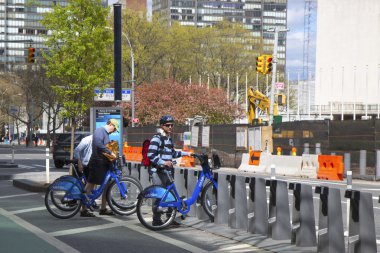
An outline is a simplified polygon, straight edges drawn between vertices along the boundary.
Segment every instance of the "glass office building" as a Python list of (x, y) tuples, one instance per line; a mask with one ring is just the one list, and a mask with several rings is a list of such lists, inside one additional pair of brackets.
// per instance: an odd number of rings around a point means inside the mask
[[(228, 20), (232, 22), (242, 22), (245, 28), (251, 31), (252, 36), (262, 38), (265, 46), (264, 47), (265, 53), (273, 53), (274, 33), (268, 30), (275, 27), (285, 29), (287, 25), (287, 0), (205, 0), (152, 0), (152, 8), (153, 14), (159, 14), (169, 25), (174, 21), (178, 22), (182, 25), (196, 26), (198, 27), (211, 26), (215, 23), (224, 20)], [(285, 66), (286, 39), (286, 33), (279, 33), (278, 62), (280, 66)]]
[[(35, 47), (36, 62), (40, 56), (41, 58), (41, 50), (45, 48), (43, 35), (49, 35), (49, 32), (40, 23), (43, 14), (50, 11), (54, 4), (67, 5), (67, 0), (32, 0), (0, 0), (0, 64), (3, 69), (5, 66), (25, 64), (27, 62), (28, 50), (29, 47)], [(104, 0), (104, 4), (106, 7), (108, 1)]]

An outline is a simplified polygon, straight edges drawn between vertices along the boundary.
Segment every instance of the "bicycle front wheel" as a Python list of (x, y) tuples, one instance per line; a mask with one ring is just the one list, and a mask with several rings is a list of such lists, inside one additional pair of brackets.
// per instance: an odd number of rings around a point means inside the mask
[[(127, 177), (122, 178), (118, 182), (122, 185), (120, 190), (115, 180), (110, 185), (108, 189), (107, 196), (107, 200), (108, 204), (112, 210), (116, 213), (120, 215), (130, 215), (136, 212), (137, 200), (138, 196), (142, 190), (141, 185), (134, 179)], [(122, 196), (122, 190), (124, 193), (125, 197)]]
[(201, 203), (206, 213), (209, 217), (211, 221), (214, 221), (214, 213), (217, 207), (217, 190), (214, 186), (213, 182), (209, 181), (205, 186), (202, 192), (201, 199)]
[[(154, 230), (161, 230), (167, 227), (172, 223), (176, 216), (177, 210), (176, 208), (171, 208), (165, 207), (165, 208), (158, 206), (159, 202), (160, 202), (160, 198), (155, 198), (147, 197), (149, 198), (143, 196), (144, 194), (141, 195), (137, 203), (137, 214), (138, 218), (142, 225), (149, 229)], [(172, 192), (172, 195), (177, 202), (177, 199)], [(162, 187), (164, 191), (167, 189)]]
[(57, 218), (64, 219), (70, 218), (74, 216), (78, 213), (80, 209), (81, 204), (80, 197), (81, 191), (79, 187), (73, 182), (65, 179), (56, 180), (53, 184), (49, 186), (45, 195), (45, 205), (50, 214)]

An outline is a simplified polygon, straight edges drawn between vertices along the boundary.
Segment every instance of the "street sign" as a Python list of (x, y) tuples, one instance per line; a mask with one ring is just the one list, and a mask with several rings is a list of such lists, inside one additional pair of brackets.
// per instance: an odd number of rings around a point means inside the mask
[(276, 84), (276, 88), (279, 89), (284, 89), (285, 85), (283, 82), (277, 82)]
[[(95, 93), (94, 100), (97, 101), (114, 101), (114, 88), (107, 88), (103, 90), (103, 93), (101, 93), (99, 88), (95, 88), (94, 93)], [(122, 101), (131, 101), (131, 90), (129, 89), (122, 89)]]

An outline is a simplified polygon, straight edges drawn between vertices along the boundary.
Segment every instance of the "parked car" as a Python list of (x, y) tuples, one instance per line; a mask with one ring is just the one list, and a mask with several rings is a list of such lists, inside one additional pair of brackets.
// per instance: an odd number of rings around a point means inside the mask
[[(52, 149), (53, 158), (55, 167), (58, 168), (63, 168), (65, 159), (70, 159), (71, 134), (72, 133), (57, 133), (53, 142)], [(75, 132), (74, 137), (74, 148), (78, 145), (83, 138), (91, 134), (90, 132)]]

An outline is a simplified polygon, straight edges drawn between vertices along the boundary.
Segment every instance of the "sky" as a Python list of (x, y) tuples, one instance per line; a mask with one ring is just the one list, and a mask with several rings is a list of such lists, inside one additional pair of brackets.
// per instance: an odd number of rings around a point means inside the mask
[[(295, 79), (298, 72), (302, 73), (303, 65), (303, 44), (304, 35), (303, 37), (304, 29), (304, 0), (288, 0), (288, 18), (287, 22), (289, 31), (287, 35), (287, 53), (286, 58), (287, 72), (290, 72), (290, 78)], [(314, 14), (311, 19), (309, 58), (309, 70), (313, 70), (315, 65), (315, 49), (316, 27), (316, 15)], [(114, 3), (118, 2), (118, 0), (107, 0), (111, 6)], [(151, 0), (147, 0), (148, 2), (148, 9), (150, 5)], [(315, 14), (315, 8), (314, 11)]]

